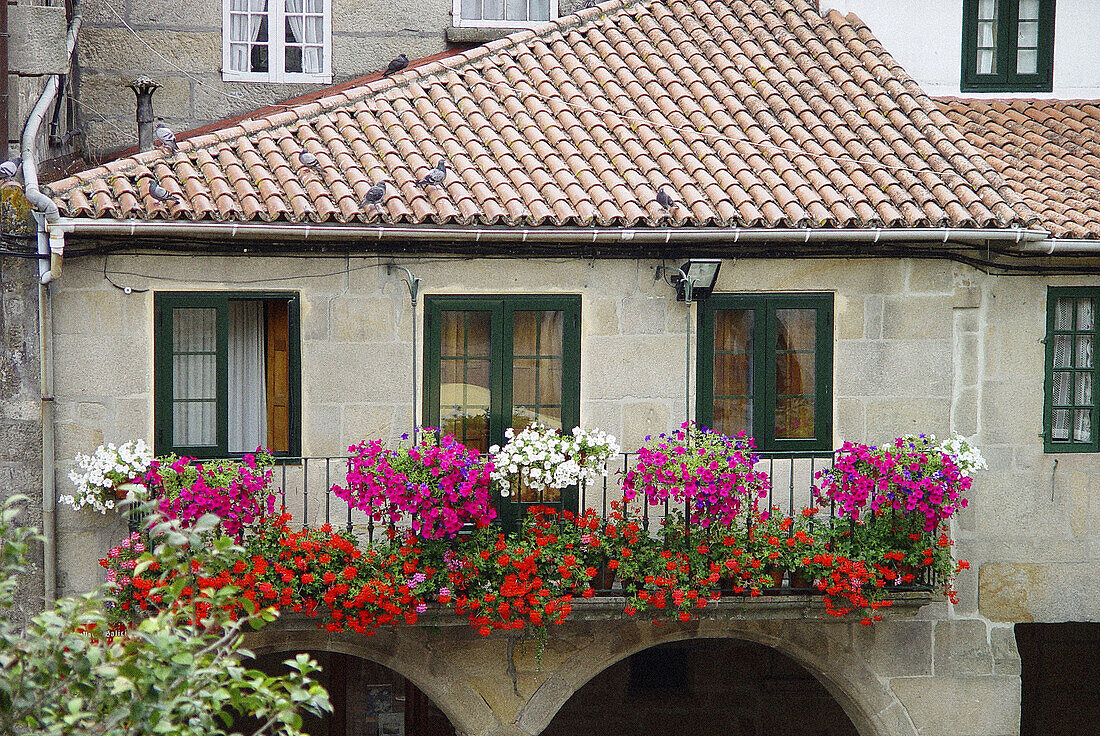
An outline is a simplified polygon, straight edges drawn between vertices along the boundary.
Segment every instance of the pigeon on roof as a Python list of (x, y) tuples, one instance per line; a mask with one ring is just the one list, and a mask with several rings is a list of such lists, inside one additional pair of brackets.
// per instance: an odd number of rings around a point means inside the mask
[(298, 159), (301, 164), (314, 170), (319, 174), (322, 172), (322, 167), (318, 158), (311, 152), (303, 149), (302, 151), (298, 152)]
[(409, 62), (407, 56), (403, 53), (391, 61), (389, 63), (382, 76), (387, 77), (407, 67)]
[(381, 202), (385, 194), (386, 188), (386, 182), (382, 181), (369, 188), (364, 197), (361, 207), (366, 208), (367, 206), (380, 207)]
[(656, 196), (656, 200), (663, 210), (670, 212), (677, 204), (674, 198), (666, 192), (663, 186), (658, 189)]
[(159, 183), (150, 181), (149, 194), (158, 201), (167, 202), (172, 202), (179, 203), (180, 199), (178, 195), (171, 193), (161, 185)]
[(416, 186), (423, 188), (430, 185), (438, 186), (446, 179), (448, 171), (446, 167), (446, 161), (441, 157), (434, 168), (430, 169), (424, 177), (416, 182)]
[(17, 174), (22, 162), (21, 158), (14, 158), (0, 163), (0, 179), (4, 180), (13, 179)]
[(178, 146), (173, 131), (167, 125), (162, 122), (158, 122), (155, 126), (154, 131), (157, 141), (163, 146), (174, 152), (178, 152)]

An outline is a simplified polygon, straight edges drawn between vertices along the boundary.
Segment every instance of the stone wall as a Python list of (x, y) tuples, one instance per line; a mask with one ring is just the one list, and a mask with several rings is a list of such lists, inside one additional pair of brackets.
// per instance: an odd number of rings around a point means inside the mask
[[(1018, 729), (1020, 667), (1012, 626), (1023, 621), (1100, 621), (1100, 533), (1100, 514), (1090, 492), (1100, 465), (1093, 455), (1044, 454), (1041, 440), (1046, 286), (1096, 284), (1086, 277), (989, 276), (961, 264), (931, 260), (785, 260), (726, 260), (717, 291), (829, 291), (835, 295), (834, 441), (882, 441), (907, 432), (972, 435), (991, 465), (975, 482), (970, 505), (955, 522), (957, 553), (973, 566), (959, 577), (959, 602), (930, 604), (912, 618), (893, 613), (872, 628), (816, 621), (714, 622), (667, 630), (687, 636), (734, 636), (774, 646), (806, 666), (831, 691), (862, 734), (1008, 736)], [(414, 314), (404, 283), (386, 274), (385, 259), (194, 258), (113, 255), (70, 259), (55, 292), (58, 484), (65, 484), (66, 458), (103, 442), (152, 437), (152, 315), (154, 290), (291, 289), (301, 294), (303, 453), (338, 456), (350, 444), (372, 436), (394, 441), (412, 426), (413, 334), (423, 335), (423, 299)], [(683, 420), (685, 309), (667, 285), (653, 279), (655, 260), (594, 260), (404, 259), (422, 283), (422, 293), (571, 293), (582, 295), (581, 423), (614, 432), (628, 449)], [(467, 734), (537, 734), (576, 690), (609, 665), (666, 635), (630, 622), (579, 622), (575, 633), (552, 637), (544, 673), (520, 666), (516, 688), (492, 669), (507, 647), (501, 640), (447, 630), (447, 644), (397, 642), (385, 637), (428, 636), (425, 632), (378, 635), (392, 648), (372, 656), (416, 681)], [(94, 560), (125, 532), (120, 518), (59, 510), (61, 583), (65, 592), (87, 590), (101, 578)], [(409, 664), (426, 651), (451, 663), (428, 672)], [(286, 646), (326, 648), (315, 641), (289, 637)], [(362, 644), (339, 640), (342, 652)]]
[[(27, 495), (31, 500), (17, 523), (42, 529), (42, 505), (41, 414), (39, 364), (37, 262), (30, 259), (0, 255), (0, 340), (2, 344), (0, 355), (0, 501), (16, 494)], [(30, 554), (31, 569), (21, 580), (17, 598), (22, 611), (31, 613), (41, 609), (44, 589), (41, 548), (35, 545)]]
[[(322, 84), (265, 84), (222, 81), (222, 0), (166, 0), (145, 4), (121, 4), (103, 0), (87, 0), (82, 4), (84, 21), (78, 44), (82, 127), (87, 133), (87, 151), (94, 156), (136, 145), (135, 96), (124, 85), (139, 75), (149, 75), (162, 85), (153, 98), (154, 113), (176, 131), (184, 131), (322, 89)], [(451, 26), (451, 0), (405, 3), (382, 0), (332, 0), (332, 79), (334, 83), (379, 71), (401, 52), (413, 60), (459, 47), (447, 42), (447, 32)], [(580, 4), (580, 0), (561, 0), (560, 13)], [(489, 33), (481, 41), (500, 34)]]
[[(569, 622), (555, 627), (539, 662), (535, 640), (498, 632), (483, 638), (467, 625), (383, 628), (373, 637), (323, 631), (311, 620), (289, 618), (250, 636), (245, 645), (260, 654), (305, 649), (336, 651), (363, 657), (384, 665), (413, 681), (447, 716), (459, 734), (470, 736), (530, 736), (543, 733), (590, 733), (576, 714), (591, 697), (586, 685), (604, 689), (606, 715), (620, 712), (616, 691), (598, 678), (631, 655), (668, 642), (696, 641), (700, 666), (733, 674), (753, 666), (755, 659), (715, 660), (730, 647), (714, 640), (738, 639), (770, 647), (798, 666), (787, 669), (814, 677), (830, 695), (829, 720), (812, 720), (815, 730), (798, 733), (844, 733), (844, 717), (863, 736), (1013, 736), (1019, 733), (1020, 677), (1017, 651), (983, 621), (951, 619), (935, 604), (912, 617), (895, 617), (866, 628), (855, 622), (740, 618), (736, 603), (704, 621), (674, 622), (586, 620), (586, 604), (579, 601)], [(754, 719), (765, 726), (763, 731), (729, 730), (733, 733), (781, 733), (765, 713)], [(694, 718), (706, 717), (705, 698), (693, 699)], [(745, 671), (739, 685), (748, 688), (759, 672)], [(793, 714), (788, 709), (773, 717), (782, 722)], [(618, 734), (605, 719), (600, 729)], [(781, 699), (782, 689), (770, 692)]]

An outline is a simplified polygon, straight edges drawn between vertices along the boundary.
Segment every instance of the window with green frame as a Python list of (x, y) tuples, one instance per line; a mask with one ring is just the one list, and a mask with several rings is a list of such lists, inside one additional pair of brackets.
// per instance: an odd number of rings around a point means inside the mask
[(1055, 0), (963, 0), (963, 31), (962, 92), (1028, 91), (1033, 92), (1051, 92), (1053, 87), (1053, 64)]
[(1044, 443), (1046, 452), (1095, 452), (1100, 450), (1097, 434), (1097, 403), (1093, 387), (1097, 377), (1093, 350), (1097, 339), (1096, 308), (1100, 295), (1100, 288), (1048, 287), (1047, 324), (1045, 347), (1045, 378)]
[[(467, 445), (485, 451), (493, 444), (503, 444), (506, 427), (519, 431), (535, 421), (567, 432), (579, 424), (580, 328), (580, 296), (564, 295), (446, 296), (425, 296), (424, 423), (452, 435)], [(515, 502), (556, 502), (566, 500), (555, 496), (529, 497), (522, 491)]]
[(280, 456), (299, 456), (301, 449), (299, 298), (294, 292), (159, 292), (154, 295), (154, 385), (155, 451), (205, 458), (238, 456), (264, 446)]
[(772, 293), (764, 294), (714, 294), (699, 304), (696, 421), (731, 437), (743, 431), (754, 438), (761, 452), (789, 453), (832, 450), (833, 295), (826, 293)]

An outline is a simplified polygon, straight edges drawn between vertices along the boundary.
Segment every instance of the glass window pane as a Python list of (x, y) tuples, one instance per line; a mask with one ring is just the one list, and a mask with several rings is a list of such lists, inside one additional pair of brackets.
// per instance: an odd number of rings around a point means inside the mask
[(1017, 42), (1019, 48), (1028, 48), (1035, 49), (1038, 45), (1038, 22), (1020, 22), (1018, 28), (1018, 37)]
[(995, 52), (991, 50), (979, 50), (977, 53), (977, 74), (996, 74), (996, 61)]
[(529, 0), (529, 16), (531, 21), (545, 21), (550, 19), (550, 5), (549, 0)]
[(777, 439), (811, 439), (815, 437), (814, 417), (814, 397), (800, 396), (798, 397), (776, 398), (775, 435)]
[(489, 357), (491, 344), (491, 314), (486, 311), (444, 311), (441, 315), (441, 355), (449, 356)]
[(752, 392), (751, 356), (747, 354), (723, 353), (716, 353), (715, 357), (713, 377), (713, 395), (716, 399), (720, 397), (741, 396), (750, 396)]
[(1053, 363), (1054, 367), (1070, 367), (1070, 356), (1072, 335), (1056, 335), (1054, 338), (1054, 359)]
[(1019, 20), (1038, 19), (1039, 15), (1040, 0), (1019, 0), (1019, 12), (1018, 16)]
[(284, 57), (285, 71), (289, 73), (301, 73), (303, 70), (303, 52), (300, 46), (288, 45), (284, 47)]
[(721, 310), (715, 312), (715, 322), (714, 347), (715, 351), (751, 352), (753, 339), (754, 310)]
[(1074, 300), (1070, 298), (1058, 298), (1056, 301), (1055, 316), (1055, 330), (1069, 330), (1073, 329), (1073, 310)]
[(802, 351), (811, 351), (815, 350), (816, 334), (816, 325), (817, 309), (777, 309), (775, 313), (776, 321), (776, 350), (781, 351), (791, 350)]
[(182, 354), (173, 356), (173, 400), (192, 400), (197, 399), (214, 400), (216, 396), (216, 355), (188, 354)]
[(1082, 368), (1091, 368), (1093, 365), (1093, 356), (1092, 335), (1077, 335), (1076, 340), (1075, 367)]
[(815, 392), (814, 357), (812, 353), (807, 354), (797, 353), (786, 353), (776, 355), (777, 366), (776, 371), (776, 393), (781, 396), (804, 395), (812, 396)]
[(516, 311), (513, 317), (513, 354), (519, 356), (541, 356), (560, 355), (562, 350), (564, 315), (563, 311)]
[(1090, 298), (1081, 298), (1077, 300), (1077, 312), (1076, 329), (1081, 331), (1092, 330), (1094, 326), (1093, 322), (1094, 316), (1093, 300)]
[(752, 398), (716, 398), (714, 402), (713, 413), (712, 429), (728, 436), (735, 437), (740, 431), (752, 436)]
[(1092, 402), (1092, 376), (1091, 372), (1078, 372), (1076, 375), (1076, 388), (1075, 392), (1074, 403), (1079, 406), (1089, 406)]
[(1073, 439), (1077, 442), (1087, 442), (1091, 441), (1091, 409), (1079, 409), (1074, 411), (1074, 434)]
[(462, 0), (460, 13), (463, 19), (474, 20), (481, 20), (481, 15), (480, 11), (481, 5), (480, 0)]
[(523, 21), (527, 21), (527, 0), (505, 0), (506, 4), (506, 16), (508, 20)]
[(1070, 405), (1071, 373), (1066, 371), (1060, 371), (1053, 374), (1053, 396), (1055, 405)]
[(216, 352), (216, 328), (217, 310), (213, 308), (174, 308), (173, 313), (173, 352)]
[(978, 19), (993, 19), (997, 17), (997, 6), (998, 0), (980, 0), (978, 7)]
[(481, 16), (483, 20), (502, 20), (504, 16), (503, 0), (482, 0), (482, 14)]
[(212, 402), (175, 402), (173, 410), (173, 441), (176, 446), (195, 447), (212, 447), (216, 445), (216, 404)]
[(1068, 441), (1070, 436), (1070, 431), (1071, 409), (1056, 409), (1053, 411), (1052, 424), (1052, 438), (1057, 441)]
[(1024, 50), (1022, 49), (1018, 51), (1017, 60), (1017, 74), (1033, 74), (1037, 73), (1037, 50)]

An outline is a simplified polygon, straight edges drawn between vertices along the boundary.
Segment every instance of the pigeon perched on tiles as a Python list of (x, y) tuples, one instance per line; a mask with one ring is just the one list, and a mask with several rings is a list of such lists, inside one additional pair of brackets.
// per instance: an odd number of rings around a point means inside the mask
[(660, 187), (656, 195), (656, 200), (663, 210), (670, 212), (677, 204), (673, 197), (665, 191), (664, 187)]
[(179, 203), (180, 199), (178, 195), (170, 192), (157, 182), (150, 180), (149, 195), (155, 199), (162, 202), (172, 202)]
[(167, 125), (162, 122), (158, 122), (155, 126), (154, 131), (157, 142), (174, 153), (178, 151), (178, 146), (173, 131)]
[(403, 53), (390, 62), (383, 74), (383, 78), (387, 77), (407, 67), (409, 62), (407, 56)]
[(22, 162), (21, 158), (14, 158), (0, 163), (0, 180), (7, 180), (15, 178), (17, 174)]
[(311, 168), (319, 174), (322, 172), (322, 167), (318, 158), (311, 152), (303, 149), (302, 151), (298, 152), (298, 158), (301, 165)]
[(581, 9), (589, 9), (595, 7), (602, 0), (583, 0), (581, 5)]
[(416, 182), (417, 186), (422, 188), (431, 185), (439, 186), (445, 180), (448, 172), (444, 158), (440, 158), (437, 163), (435, 168), (429, 170), (427, 174), (421, 179)]
[(386, 191), (386, 182), (382, 181), (369, 188), (364, 197), (361, 207), (366, 208), (367, 206), (380, 207)]

